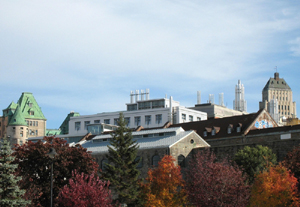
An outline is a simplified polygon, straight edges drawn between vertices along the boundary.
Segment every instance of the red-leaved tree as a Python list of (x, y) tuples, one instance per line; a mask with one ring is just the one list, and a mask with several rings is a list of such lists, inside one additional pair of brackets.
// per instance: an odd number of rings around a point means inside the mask
[(227, 159), (217, 162), (216, 156), (208, 150), (203, 150), (194, 155), (189, 164), (189, 169), (186, 173), (186, 188), (190, 204), (194, 206), (208, 206), (212, 207), (227, 206), (247, 206), (249, 199), (250, 194), (250, 190), (249, 186), (245, 182), (245, 178), (241, 170), (235, 165), (230, 164)]
[(97, 173), (98, 169), (98, 165), (94, 160), (89, 152), (84, 148), (80, 146), (76, 147), (71, 147), (62, 139), (51, 137), (44, 137), (43, 141), (39, 141), (35, 143), (30, 141), (20, 146), (16, 146), (14, 150), (13, 156), (16, 156), (15, 161), (18, 165), (16, 172), (18, 176), (22, 176), (22, 180), (20, 182), (21, 189), (26, 189), (25, 197), (31, 200), (32, 202), (31, 206), (48, 206), (50, 202), (50, 189), (51, 163), (52, 161), (47, 154), (52, 147), (56, 150), (57, 154), (53, 160), (53, 196), (54, 200), (58, 195), (62, 187), (67, 184), (69, 179), (72, 178), (72, 171), (75, 170), (79, 173), (83, 172), (87, 174)]
[(281, 206), (299, 206), (299, 200), (297, 197), (297, 179), (283, 166), (280, 164), (276, 166), (271, 166), (268, 170), (261, 173), (256, 176), (254, 182), (252, 189), (250, 202), (251, 206), (262, 206), (266, 207)]
[(148, 172), (148, 177), (146, 178), (146, 182), (142, 185), (142, 189), (144, 196), (145, 207), (166, 207), (175, 206), (179, 207), (184, 205), (186, 196), (183, 188), (184, 184), (180, 170), (180, 166), (174, 165), (175, 159), (169, 155), (165, 155), (159, 163), (157, 168), (151, 169)]
[(111, 193), (109, 189), (109, 182), (103, 181), (93, 174), (89, 175), (82, 173), (77, 173), (76, 170), (73, 174), (73, 178), (69, 179), (69, 185), (65, 185), (62, 189), (58, 197), (58, 203), (57, 201), (58, 206), (65, 207), (75, 207), (73, 206), (82, 207), (112, 207), (112, 202)]
[(298, 191), (300, 191), (300, 184), (299, 186), (300, 180), (300, 146), (296, 146), (291, 152), (287, 153), (287, 154), (283, 162), (282, 161), (283, 166), (284, 166), (288, 169), (293, 173), (294, 177), (296, 177), (298, 181)]

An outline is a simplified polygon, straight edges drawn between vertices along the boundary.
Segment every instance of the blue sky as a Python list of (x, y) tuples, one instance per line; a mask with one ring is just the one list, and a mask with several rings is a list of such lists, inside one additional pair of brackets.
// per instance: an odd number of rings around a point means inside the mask
[(192, 0), (176, 1), (146, 1), (142, 0), (116, 1), (69, 0), (35, 1), (9, 1), (1, 0), (0, 5), (0, 83), (1, 90), (0, 103), (1, 110), (6, 108), (11, 101), (17, 101), (22, 92), (32, 92), (47, 119), (47, 128), (58, 128), (70, 111), (76, 111), (82, 115), (124, 110), (130, 99), (130, 90), (150, 88), (150, 98), (161, 98), (170, 95), (184, 106), (193, 106), (197, 100), (196, 94), (200, 89), (202, 102), (207, 102), (210, 93), (215, 95), (215, 103), (218, 103), (218, 93), (224, 93), (224, 101), (228, 108), (232, 108), (235, 86), (240, 79), (244, 85), (248, 112), (258, 112), (261, 92), (269, 78), (273, 77), (276, 65), (279, 73), (287, 82), (293, 91), (294, 101), (300, 104), (299, 78), (300, 74), (300, 1), (279, 1), (275, 0), (247, 1), (196, 1)]

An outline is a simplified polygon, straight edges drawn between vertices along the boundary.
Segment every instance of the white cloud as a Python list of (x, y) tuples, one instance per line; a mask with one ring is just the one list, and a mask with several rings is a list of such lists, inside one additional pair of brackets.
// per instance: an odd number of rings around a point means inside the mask
[[(109, 109), (116, 108), (107, 102), (97, 99), (100, 95), (114, 101), (135, 89), (148, 88), (153, 89), (154, 93), (161, 97), (166, 93), (184, 98), (187, 94), (194, 94), (197, 89), (209, 94), (215, 91), (229, 93), (239, 79), (255, 83), (257, 75), (271, 70), (276, 64), (289, 62), (285, 59), (279, 60), (273, 56), (288, 52), (286, 43), (293, 39), (290, 43), (293, 54), (299, 56), (299, 39), (295, 35), (299, 30), (299, 5), (278, 1), (253, 1), (249, 2), (231, 1), (120, 1), (62, 1), (54, 0), (45, 2), (37, 1), (23, 2), (19, 1), (1, 2), (0, 11), (0, 72), (0, 86), (13, 87), (19, 91), (44, 91), (43, 100), (60, 99), (66, 108), (84, 108), (88, 99), (91, 108), (97, 107)], [(57, 102), (52, 107), (58, 107)], [(125, 103), (121, 102), (122, 109)]]
[(290, 49), (292, 52), (294, 56), (300, 56), (300, 37), (297, 37), (297, 38), (289, 42), (291, 46)]

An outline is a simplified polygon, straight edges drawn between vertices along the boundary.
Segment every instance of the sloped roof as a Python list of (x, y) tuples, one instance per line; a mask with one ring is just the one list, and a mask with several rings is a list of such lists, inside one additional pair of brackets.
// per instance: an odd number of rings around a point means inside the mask
[(9, 125), (16, 125), (27, 126), (27, 123), (25, 119), (21, 110), (21, 108), (19, 105), (16, 109), (16, 110), (13, 115), (9, 123)]
[(270, 89), (284, 89), (291, 90), (291, 89), (284, 79), (283, 78), (279, 78), (279, 73), (275, 73), (274, 76), (274, 78), (270, 78), (269, 80), (263, 89), (263, 91), (266, 91)]
[[(190, 130), (195, 130), (199, 136), (200, 135), (204, 139), (213, 139), (234, 136), (239, 136), (243, 134), (247, 134), (250, 128), (261, 113), (265, 112), (265, 109), (260, 109), (257, 113), (253, 113), (245, 115), (236, 116), (220, 118), (216, 119), (210, 119), (201, 121), (176, 124), (169, 126), (172, 127), (182, 127), (185, 131)], [(209, 134), (213, 128), (216, 130), (216, 134), (214, 135)], [(229, 134), (228, 133), (228, 127), (233, 127), (234, 130)], [(237, 133), (236, 128), (237, 126), (241, 126), (241, 131)], [(208, 133), (206, 137), (203, 136), (204, 132), (205, 131), (209, 132)]]
[[(19, 107), (21, 107), (21, 110), (23, 114), (24, 118), (37, 119), (42, 119), (46, 120), (46, 119), (41, 110), (41, 109), (37, 103), (32, 93), (27, 92), (23, 92), (17, 103), (18, 103)], [(30, 111), (32, 111), (35, 113), (32, 115), (30, 115)]]
[[(139, 147), (139, 149), (143, 149), (160, 148), (168, 147), (189, 135), (196, 132), (192, 131), (182, 131), (172, 136), (161, 136), (157, 137), (143, 138), (135, 139)], [(102, 142), (92, 142), (95, 138), (92, 140), (86, 141), (81, 143), (82, 147), (87, 148), (87, 150), (92, 152), (92, 154), (99, 153), (104, 153), (108, 152), (108, 147), (106, 146), (110, 144), (109, 143), (108, 141)]]

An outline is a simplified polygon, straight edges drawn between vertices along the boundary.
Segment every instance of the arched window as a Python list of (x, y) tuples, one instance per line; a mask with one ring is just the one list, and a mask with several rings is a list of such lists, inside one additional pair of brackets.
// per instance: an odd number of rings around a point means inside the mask
[(140, 162), (139, 163), (137, 166), (137, 168), (142, 168), (143, 166), (143, 161), (142, 157), (138, 156), (137, 156), (135, 160), (136, 161)]
[(152, 165), (155, 167), (159, 166), (158, 165), (158, 161), (159, 163), (160, 159), (159, 155), (154, 155), (152, 158)]
[(183, 155), (179, 155), (178, 158), (178, 165), (182, 168), (186, 167), (185, 166), (185, 157)]
[(108, 165), (108, 160), (104, 158), (101, 162), (101, 168), (104, 172), (105, 171), (107, 167), (106, 164), (107, 163)]

